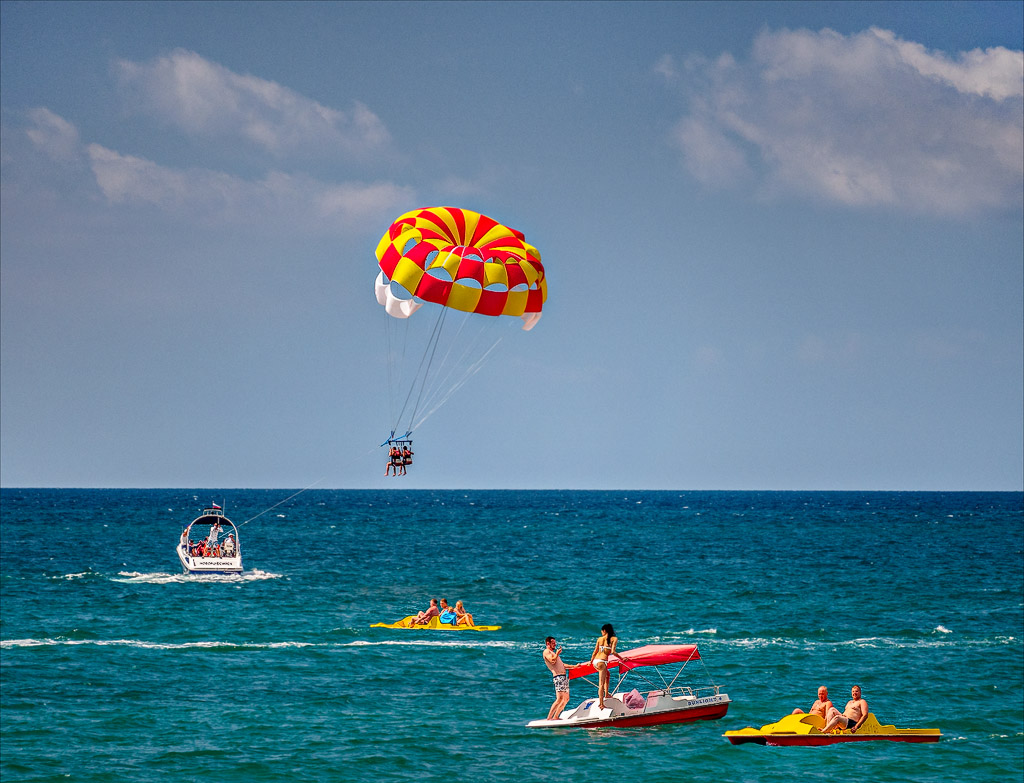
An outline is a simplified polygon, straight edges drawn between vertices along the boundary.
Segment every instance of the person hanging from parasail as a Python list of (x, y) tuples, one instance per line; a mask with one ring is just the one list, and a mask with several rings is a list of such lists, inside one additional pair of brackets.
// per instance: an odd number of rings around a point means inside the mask
[(399, 469), (402, 468), (402, 457), (400, 451), (396, 445), (392, 445), (389, 451), (388, 460), (386, 470), (386, 476), (390, 474), (393, 469), (394, 471), (393, 475), (397, 476), (399, 473)]

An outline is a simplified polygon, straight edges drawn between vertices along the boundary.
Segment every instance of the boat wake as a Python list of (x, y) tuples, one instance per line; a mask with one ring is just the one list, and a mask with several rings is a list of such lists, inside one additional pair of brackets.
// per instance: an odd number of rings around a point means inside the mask
[(536, 649), (537, 645), (533, 642), (521, 642), (494, 640), (482, 640), (477, 637), (462, 636), (458, 639), (434, 640), (400, 639), (393, 639), (369, 641), (365, 640), (357, 640), (339, 645), (346, 647), (401, 646), (409, 647), (474, 648), (530, 649)]
[(716, 644), (726, 647), (733, 647), (749, 649), (780, 648), (788, 648), (805, 650), (849, 648), (870, 649), (892, 649), (1021, 645), (1020, 637), (998, 635), (990, 638), (974, 639), (956, 639), (948, 637), (949, 631), (945, 631), (942, 636), (935, 636), (915, 638), (887, 637), (866, 637), (841, 640), (814, 640), (787, 637), (765, 638), (753, 637), (736, 639), (716, 640)]
[(232, 650), (264, 650), (326, 646), (320, 644), (301, 642), (273, 642), (263, 643), (216, 641), (203, 641), (172, 643), (152, 642), (141, 640), (122, 639), (108, 640), (82, 640), (47, 638), (43, 639), (0, 640), (0, 649), (55, 646), (78, 646), (125, 647), (154, 650), (178, 650), (201, 649)]
[(0, 640), (0, 649), (68, 646), (123, 647), (152, 650), (271, 650), (311, 648), (325, 649), (391, 645), (445, 647), (533, 648), (534, 644), (496, 641), (480, 641), (470, 644), (454, 640), (448, 641), (414, 641), (386, 640), (382, 641), (324, 642), (283, 641), (273, 642), (235, 642), (223, 640), (205, 640), (171, 643), (129, 639), (79, 639), (43, 638), (39, 639), (24, 639)]
[(218, 582), (235, 583), (258, 581), (282, 578), (283, 575), (255, 569), (238, 574), (207, 574), (161, 573), (119, 572), (116, 577), (112, 577), (112, 581), (126, 583), (154, 584), (191, 583), (214, 583)]

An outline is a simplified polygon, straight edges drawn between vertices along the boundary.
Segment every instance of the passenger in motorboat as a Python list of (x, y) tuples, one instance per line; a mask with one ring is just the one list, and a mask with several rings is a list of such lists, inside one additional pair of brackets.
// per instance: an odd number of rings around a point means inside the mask
[[(193, 557), (218, 557), (225, 556), (230, 557), (234, 556), (235, 543), (233, 537), (229, 535), (223, 546), (219, 544), (211, 542), (211, 538), (204, 539), (193, 543), (189, 549), (189, 554)], [(231, 550), (229, 554), (227, 548), (230, 543)]]
[[(817, 715), (825, 719), (827, 713), (830, 709), (835, 710), (833, 703), (829, 700), (827, 687), (823, 685), (818, 688), (818, 697), (809, 710), (809, 714)], [(790, 714), (804, 714), (803, 709), (797, 708)]]
[(862, 698), (860, 685), (854, 685), (851, 690), (851, 699), (847, 704), (842, 714), (834, 707), (825, 714), (826, 723), (821, 732), (826, 734), (836, 729), (846, 729), (853, 733), (865, 722), (869, 714), (868, 703)]
[(608, 670), (608, 658), (615, 653), (618, 639), (611, 624), (607, 623), (601, 627), (601, 636), (597, 639), (591, 658), (591, 663), (597, 671), (599, 676), (598, 695), (600, 709), (606, 709), (604, 700), (608, 695), (610, 676)]
[(213, 556), (219, 556), (219, 547), (218, 543), (220, 534), (222, 532), (222, 528), (219, 522), (215, 522), (210, 529), (206, 543), (207, 550), (209, 550), (211, 555), (213, 550), (218, 550), (218, 554)]
[(548, 636), (545, 640), (545, 648), (543, 652), (543, 658), (546, 666), (552, 674), (555, 693), (555, 699), (545, 720), (553, 720), (558, 717), (568, 702), (570, 695), (570, 685), (565, 666), (561, 659), (562, 647), (556, 645), (555, 637)]

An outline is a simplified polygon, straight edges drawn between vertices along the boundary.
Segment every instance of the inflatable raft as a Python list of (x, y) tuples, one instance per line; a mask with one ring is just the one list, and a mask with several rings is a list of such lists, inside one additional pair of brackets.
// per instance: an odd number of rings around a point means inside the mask
[(458, 626), (447, 623), (441, 623), (438, 617), (432, 617), (427, 624), (411, 625), (411, 621), (416, 616), (410, 615), (395, 623), (375, 623), (370, 626), (390, 629), (413, 630), (430, 630), (463, 631), (469, 630), (478, 631), (492, 631), (499, 630), (502, 626), (468, 625), (460, 625)]
[(881, 725), (872, 712), (856, 733), (841, 728), (827, 734), (820, 732), (825, 722), (819, 715), (801, 714), (788, 715), (774, 723), (765, 725), (758, 729), (751, 727), (726, 732), (723, 736), (734, 744), (752, 743), (771, 746), (822, 746), (846, 742), (889, 741), (922, 743), (927, 742), (938, 742), (942, 736), (938, 728), (897, 728), (892, 725)]

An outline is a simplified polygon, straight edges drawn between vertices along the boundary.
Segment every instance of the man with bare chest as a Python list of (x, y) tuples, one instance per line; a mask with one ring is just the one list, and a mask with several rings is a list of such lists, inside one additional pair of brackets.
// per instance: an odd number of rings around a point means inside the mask
[(562, 647), (556, 647), (556, 640), (550, 636), (545, 639), (545, 648), (543, 652), (544, 661), (552, 675), (555, 692), (555, 700), (550, 709), (546, 720), (552, 720), (557, 718), (569, 700), (569, 680), (564, 663), (561, 659)]
[[(826, 686), (820, 686), (818, 689), (818, 697), (809, 710), (809, 714), (817, 715), (825, 719), (827, 713), (829, 709), (834, 709), (834, 705), (828, 697), (828, 691)], [(792, 714), (803, 714), (803, 710), (797, 707)]]
[(864, 722), (867, 718), (869, 713), (868, 703), (861, 696), (861, 687), (856, 685), (851, 690), (851, 699), (847, 704), (843, 713), (839, 713), (834, 707), (825, 714), (826, 723), (821, 732), (828, 733), (836, 728), (845, 729), (855, 732)]

